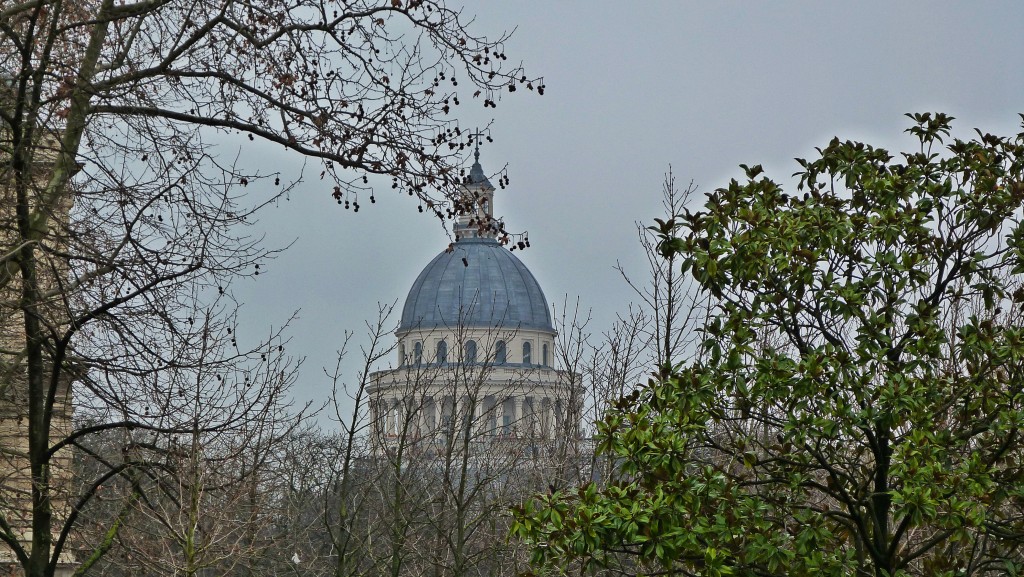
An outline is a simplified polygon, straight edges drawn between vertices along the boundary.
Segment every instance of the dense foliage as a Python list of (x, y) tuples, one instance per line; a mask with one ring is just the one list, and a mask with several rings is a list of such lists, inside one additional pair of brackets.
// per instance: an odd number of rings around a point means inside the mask
[(617, 463), (626, 480), (544, 495), (518, 511), (514, 533), (532, 544), (537, 568), (607, 567), (632, 573), (699, 575), (1016, 575), (1024, 565), (1024, 443), (1020, 432), (1024, 421), (1024, 229), (1019, 225), (1024, 198), (1024, 133), (1004, 138), (979, 132), (970, 140), (952, 139), (949, 115), (915, 113), (910, 131), (920, 142), (920, 149), (897, 156), (867, 144), (834, 139), (811, 160), (799, 159), (797, 194), (789, 195), (758, 166), (744, 167), (746, 177), (708, 194), (702, 212), (681, 214), (657, 225), (663, 255), (682, 257), (683, 267), (717, 303), (703, 326), (700, 360), (686, 366), (665, 367), (656, 378), (620, 400), (600, 424), (600, 452)]

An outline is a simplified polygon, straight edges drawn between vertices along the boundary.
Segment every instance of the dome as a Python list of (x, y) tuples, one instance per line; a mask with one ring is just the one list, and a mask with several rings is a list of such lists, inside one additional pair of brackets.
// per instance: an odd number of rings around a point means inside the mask
[(511, 329), (530, 329), (554, 332), (546, 298), (535, 278), (521, 261), (493, 238), (463, 238), (433, 259), (423, 270), (412, 285), (404, 306), (399, 330), (465, 327), (503, 327)]

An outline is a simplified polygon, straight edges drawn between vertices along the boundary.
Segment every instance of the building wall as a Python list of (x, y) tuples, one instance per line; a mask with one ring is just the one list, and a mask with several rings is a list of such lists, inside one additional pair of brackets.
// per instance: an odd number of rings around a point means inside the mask
[[(403, 331), (398, 334), (396, 368), (372, 373), (368, 390), (371, 433), (375, 453), (385, 453), (400, 443), (414, 442), (422, 446), (440, 446), (456, 431), (469, 436), (480, 451), (488, 451), (499, 445), (505, 448), (531, 446), (537, 453), (551, 453), (554, 446), (576, 436), (580, 409), (574, 406), (573, 388), (577, 381), (572, 374), (552, 368), (555, 333), (550, 331), (471, 327), (460, 328)], [(467, 362), (465, 343), (476, 342), (477, 352), (475, 362)], [(446, 342), (448, 351), (443, 360), (437, 358), (437, 345)], [(505, 343), (506, 357), (503, 363), (495, 351), (499, 342)], [(524, 364), (523, 343), (530, 343), (532, 357)], [(548, 347), (548, 364), (543, 363), (543, 348)], [(468, 429), (452, 425), (469, 421)], [(423, 347), (420, 356), (415, 352), (417, 342)]]
[[(23, 313), (21, 309), (21, 277), (16, 273), (0, 290), (0, 513), (28, 550), (31, 540), (32, 479), (28, 455), (28, 392), (24, 355), (26, 348)], [(51, 215), (51, 225), (37, 252), (40, 256), (38, 268), (44, 290), (56, 292), (57, 284), (68, 272), (67, 262), (60, 258), (48, 256), (48, 248), (61, 249), (67, 245), (63, 237), (69, 218), (72, 202), (70, 194)], [(18, 202), (11, 175), (0, 172), (0, 254), (7, 254), (22, 244), (15, 213)], [(54, 515), (54, 528), (59, 529), (68, 513), (71, 467), (70, 450), (62, 450), (51, 461), (51, 505)], [(66, 436), (71, 430), (71, 382), (68, 371), (62, 371), (58, 381), (51, 423), (51, 442)], [(35, 177), (29, 190), (30, 205), (45, 183), (58, 142), (55, 134), (43, 138), (34, 160)], [(46, 323), (58, 329), (67, 322), (64, 304), (58, 293), (49, 300), (39, 304)], [(17, 571), (15, 555), (9, 547), (0, 542), (0, 574)], [(10, 141), (0, 133), (0, 155), (10, 154)], [(60, 573), (67, 573), (71, 564), (70, 556), (66, 555)], [(0, 157), (0, 168), (9, 166), (7, 159)]]
[[(477, 364), (498, 365), (518, 365), (528, 367), (550, 367), (554, 365), (553, 354), (556, 334), (548, 331), (508, 328), (489, 328), (468, 327), (453, 329), (412, 330), (400, 332), (396, 335), (398, 339), (396, 367), (420, 364), (424, 365), (437, 364), (437, 345), (443, 341), (447, 346), (447, 363), (465, 363), (466, 344), (471, 340), (476, 344)], [(505, 362), (497, 362), (496, 347), (499, 341), (505, 343)], [(523, 361), (523, 343), (530, 343), (531, 357), (528, 363)], [(421, 358), (417, 359), (416, 352), (416, 343), (421, 343)], [(547, 362), (543, 362), (545, 346), (548, 352)]]

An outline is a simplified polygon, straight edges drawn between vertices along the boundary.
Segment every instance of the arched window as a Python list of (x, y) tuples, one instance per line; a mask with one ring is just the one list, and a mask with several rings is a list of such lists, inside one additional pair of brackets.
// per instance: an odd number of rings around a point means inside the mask
[(399, 366), (403, 366), (407, 364), (408, 359), (406, 358), (406, 354), (405, 347), (404, 343), (399, 343), (398, 348)]
[(522, 362), (525, 366), (531, 364), (531, 351), (532, 347), (530, 342), (524, 342), (522, 346)]
[(422, 363), (422, 343), (417, 341), (414, 345), (414, 364), (418, 366)]
[(447, 363), (447, 357), (448, 349), (446, 341), (442, 340), (437, 343), (435, 359), (437, 364), (443, 364)]
[(477, 357), (477, 344), (474, 340), (470, 340), (465, 343), (464, 348), (464, 363), (468, 364), (472, 364), (476, 363)]
[(549, 350), (548, 345), (546, 342), (542, 347), (542, 365), (546, 367), (549, 366)]
[(506, 345), (505, 341), (499, 340), (495, 346), (495, 364), (504, 364), (507, 362), (506, 349)]

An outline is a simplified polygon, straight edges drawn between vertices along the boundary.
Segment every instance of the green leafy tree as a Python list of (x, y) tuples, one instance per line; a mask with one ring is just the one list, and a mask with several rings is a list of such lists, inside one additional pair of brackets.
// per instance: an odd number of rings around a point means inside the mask
[(519, 510), (513, 532), (531, 543), (539, 567), (602, 567), (626, 553), (629, 562), (612, 568), (629, 573), (699, 575), (1016, 575), (1024, 565), (1024, 438), (1024, 322), (1024, 229), (1020, 225), (1024, 194), (1024, 133), (1009, 138), (980, 133), (970, 140), (951, 139), (950, 116), (914, 113), (909, 132), (920, 140), (920, 150), (897, 156), (863, 143), (833, 140), (812, 160), (799, 159), (797, 195), (788, 195), (757, 166), (745, 167), (746, 177), (708, 195), (703, 211), (679, 215), (657, 226), (662, 254), (675, 257), (717, 304), (703, 327), (701, 359), (687, 366), (664, 367), (650, 383), (620, 401), (600, 425), (600, 452), (617, 462), (626, 480), (543, 496)]

